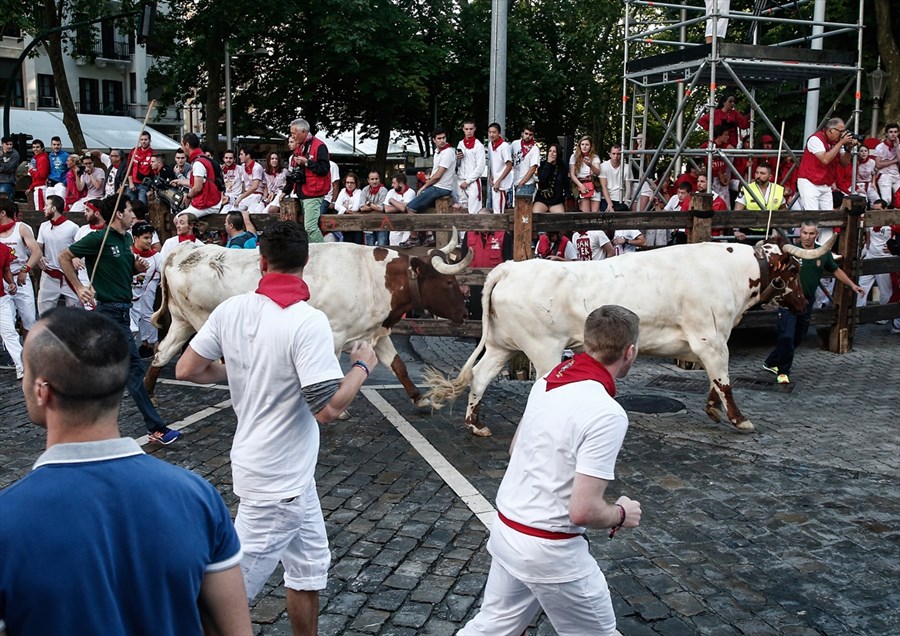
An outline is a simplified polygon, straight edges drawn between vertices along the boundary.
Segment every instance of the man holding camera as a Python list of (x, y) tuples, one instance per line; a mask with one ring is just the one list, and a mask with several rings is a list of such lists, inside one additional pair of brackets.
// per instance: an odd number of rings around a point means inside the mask
[(86, 203), (91, 200), (98, 199), (102, 199), (104, 195), (106, 175), (102, 169), (94, 165), (93, 158), (89, 155), (85, 155), (81, 160), (81, 164), (78, 169), (77, 177), (81, 182), (86, 193), (84, 197), (73, 203), (69, 210), (72, 212), (84, 212)]
[(851, 161), (852, 157), (850, 152), (844, 150), (844, 146), (855, 145), (859, 143), (846, 128), (844, 120), (837, 118), (832, 118), (827, 121), (823, 129), (811, 135), (807, 141), (800, 163), (797, 187), (803, 209), (814, 211), (833, 209), (832, 186), (835, 182), (835, 160), (846, 167)]
[(302, 207), (304, 223), (309, 243), (322, 243), (324, 239), (319, 224), (322, 200), (331, 190), (331, 167), (327, 146), (311, 133), (309, 123), (303, 119), (295, 119), (290, 125), (291, 135), (296, 144), (291, 162), (292, 168), (288, 177), (287, 193), (294, 191)]

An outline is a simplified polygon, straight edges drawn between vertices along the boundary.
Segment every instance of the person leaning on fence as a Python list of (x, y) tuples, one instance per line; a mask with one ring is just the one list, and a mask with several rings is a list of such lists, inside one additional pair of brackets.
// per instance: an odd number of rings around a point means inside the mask
[[(431, 173), (416, 195), (406, 206), (407, 213), (418, 213), (432, 207), (438, 199), (452, 196), (454, 184), (457, 157), (451, 145), (447, 143), (447, 133), (443, 128), (437, 127), (432, 133), (432, 138), (435, 150)], [(411, 247), (414, 241), (419, 244), (426, 244), (430, 242), (421, 238), (425, 233), (412, 232), (407, 242), (401, 243), (400, 247)], [(429, 240), (433, 246), (433, 239)]]
[[(744, 210), (755, 211), (765, 210), (770, 211), (787, 209), (783, 187), (771, 181), (774, 171), (771, 165), (762, 162), (756, 168), (754, 181), (741, 189), (741, 193), (736, 200), (734, 206), (735, 212)], [(765, 234), (766, 227), (757, 227), (755, 228), (734, 228), (733, 232), (736, 240), (740, 242), (747, 242), (747, 234)]]
[(196, 474), (145, 454), (135, 440), (120, 435), (118, 425), (120, 407), (129, 372), (129, 347), (126, 334), (107, 316), (75, 309), (53, 309), (37, 323), (25, 341), (23, 395), (30, 420), (46, 430), (46, 449), (28, 475), (0, 493), (0, 634), (103, 634), (109, 636), (144, 634), (212, 634), (250, 636), (252, 629), (239, 568), (241, 548), (227, 508), (217, 490)]
[(569, 181), (568, 172), (564, 163), (564, 152), (562, 146), (558, 144), (552, 144), (547, 151), (547, 157), (539, 164), (537, 172), (537, 187), (533, 207), (533, 212), (552, 212), (556, 213), (565, 212), (566, 185)]

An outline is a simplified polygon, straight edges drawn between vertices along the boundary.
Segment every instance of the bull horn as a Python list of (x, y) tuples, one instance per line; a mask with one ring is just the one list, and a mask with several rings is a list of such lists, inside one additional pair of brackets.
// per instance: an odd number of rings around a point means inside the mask
[(453, 264), (449, 264), (436, 255), (432, 257), (431, 262), (432, 265), (437, 272), (447, 275), (455, 275), (460, 273), (468, 267), (474, 257), (474, 251), (470, 249), (465, 256), (460, 262)]
[(452, 229), (452, 234), (450, 240), (447, 245), (438, 250), (449, 256), (452, 251), (458, 247), (458, 233), (457, 229), (454, 225)]
[(837, 238), (837, 234), (833, 234), (831, 238), (826, 243), (819, 247), (814, 249), (806, 249), (790, 244), (785, 244), (782, 248), (782, 252), (789, 254), (799, 259), (817, 259), (821, 257), (830, 250)]

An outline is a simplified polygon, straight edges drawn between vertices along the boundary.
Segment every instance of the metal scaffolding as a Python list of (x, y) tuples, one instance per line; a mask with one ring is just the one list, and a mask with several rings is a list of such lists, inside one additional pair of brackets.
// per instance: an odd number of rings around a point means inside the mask
[[(719, 3), (715, 1), (709, 14), (703, 1), (661, 2), (650, 0), (625, 0), (625, 32), (621, 122), (622, 166), (628, 165), (635, 176), (631, 191), (636, 204), (649, 185), (654, 194), (637, 210), (645, 211), (673, 172), (678, 175), (683, 161), (695, 164), (705, 158), (707, 179), (711, 185), (713, 159), (724, 162), (745, 187), (749, 176), (735, 169), (735, 159), (763, 156), (773, 151), (758, 148), (754, 142), (758, 131), (771, 134), (777, 146), (794, 159), (792, 171), (799, 166), (799, 149), (792, 149), (782, 138), (782, 134), (758, 104), (757, 91), (777, 91), (787, 83), (819, 80), (824, 77), (847, 83), (820, 123), (830, 118), (855, 82), (853, 117), (847, 119), (847, 127), (859, 132), (862, 67), (863, 0), (859, 0), (858, 22), (838, 23), (813, 19), (813, 0), (755, 1), (753, 11), (719, 13)], [(717, 96), (723, 85), (733, 86), (750, 104), (748, 146), (725, 150), (714, 147), (713, 134)], [(711, 43), (704, 42), (702, 30), (708, 19), (715, 20), (727, 18), (732, 26), (746, 22), (746, 42), (722, 41), (715, 28), (711, 29)], [(857, 52), (823, 50), (821, 44), (836, 35), (857, 32)], [(687, 140), (708, 112), (707, 148), (689, 148)], [(665, 131), (653, 147), (646, 142), (648, 124), (654, 120)], [(790, 39), (780, 40), (760, 28), (783, 24), (792, 33)], [(673, 85), (676, 89), (676, 109), (667, 119), (660, 113), (660, 105), (671, 106)], [(700, 30), (699, 41), (688, 41), (688, 30)], [(656, 175), (662, 159), (669, 159), (661, 174)], [(855, 188), (856, 158), (854, 152), (853, 171)], [(814, 0), (820, 10), (824, 0)]]

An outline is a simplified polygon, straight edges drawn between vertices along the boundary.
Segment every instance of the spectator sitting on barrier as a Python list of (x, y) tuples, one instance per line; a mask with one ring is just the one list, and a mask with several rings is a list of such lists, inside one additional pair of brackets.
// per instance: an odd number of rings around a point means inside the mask
[[(384, 203), (387, 193), (386, 189), (381, 182), (381, 174), (376, 170), (370, 170), (367, 176), (367, 184), (361, 191), (361, 204), (359, 209), (359, 213), (384, 213)], [(372, 245), (387, 246), (389, 238), (387, 229), (373, 232), (369, 231), (364, 232), (365, 242), (366, 245)]]
[(537, 171), (537, 189), (532, 210), (534, 213), (549, 212), (560, 213), (565, 211), (565, 204), (566, 184), (569, 180), (566, 168), (563, 164), (564, 151), (561, 145), (553, 144), (548, 148), (546, 160), (541, 161)]
[[(407, 212), (412, 213), (417, 213), (433, 206), (437, 200), (443, 197), (451, 197), (454, 189), (456, 162), (456, 154), (448, 143), (446, 131), (439, 127), (433, 130), (433, 140), (435, 151), (431, 173), (412, 201), (407, 204)], [(414, 239), (419, 243), (434, 247), (434, 237), (423, 240), (418, 233), (411, 233), (410, 242)]]
[[(725, 160), (714, 152), (712, 158), (712, 177), (711, 190), (719, 194), (730, 208), (731, 205), (730, 186), (731, 177), (731, 173)], [(729, 129), (723, 125), (716, 127), (714, 131), (713, 148), (717, 150), (721, 150), (732, 149), (734, 146), (729, 143), (728, 138)], [(709, 141), (704, 141), (699, 147), (706, 150), (709, 146)], [(703, 172), (707, 172), (705, 162)]]
[[(72, 211), (72, 206), (81, 199), (83, 199), (86, 192), (86, 186), (80, 178), (79, 170), (81, 169), (80, 164), (80, 155), (71, 154), (66, 156), (66, 163), (67, 169), (65, 173), (65, 194), (64, 199), (66, 211)], [(83, 204), (79, 208), (77, 211), (83, 210)]]
[[(401, 213), (406, 213), (408, 203), (412, 201), (415, 196), (415, 190), (407, 185), (407, 176), (402, 172), (396, 172), (392, 178), (391, 188), (387, 191), (384, 202), (384, 210), (386, 214)], [(389, 245), (401, 245), (409, 240), (410, 231), (390, 231), (389, 240)]]
[(885, 124), (885, 138), (875, 149), (874, 153), (878, 172), (877, 186), (881, 200), (892, 201), (895, 191), (900, 191), (900, 153), (897, 148), (900, 143), (900, 124), (893, 122)]
[(25, 192), (26, 196), (33, 193), (33, 204), (35, 210), (43, 210), (47, 193), (47, 181), (50, 170), (49, 158), (46, 152), (44, 152), (44, 143), (39, 139), (34, 139), (31, 145), (33, 154), (32, 158), (29, 162), (28, 174), (31, 179), (31, 183)]
[(867, 146), (861, 145), (858, 150), (856, 180), (856, 188), (855, 193), (860, 195), (866, 197), (869, 206), (873, 206), (876, 200), (880, 200), (877, 188), (875, 183), (876, 167), (875, 159), (871, 155)]
[(800, 164), (797, 185), (803, 209), (811, 211), (834, 210), (834, 201), (832, 195), (832, 187), (836, 180), (835, 167), (839, 164), (848, 165), (853, 157), (846, 147), (858, 144), (846, 129), (845, 122), (839, 118), (832, 118), (827, 121), (822, 129), (816, 132), (807, 139)]
[(264, 189), (263, 200), (266, 206), (266, 211), (270, 214), (276, 214), (280, 212), (281, 202), (284, 195), (283, 192), (286, 182), (287, 170), (283, 165), (280, 153), (272, 151), (267, 156), (264, 179)]
[(105, 173), (101, 168), (95, 167), (93, 158), (89, 155), (86, 155), (81, 158), (81, 166), (77, 170), (78, 174), (77, 177), (80, 181), (82, 185), (83, 196), (78, 201), (74, 202), (70, 208), (72, 212), (83, 212), (84, 208), (85, 202), (91, 200), (98, 200), (104, 198)]
[[(344, 179), (344, 187), (338, 194), (335, 204), (335, 209), (338, 214), (357, 214), (362, 204), (362, 194), (358, 187), (358, 178), (356, 174), (352, 172), (348, 172)], [(349, 231), (343, 233), (345, 242), (360, 244), (364, 244), (364, 240), (363, 233), (359, 231)]]

